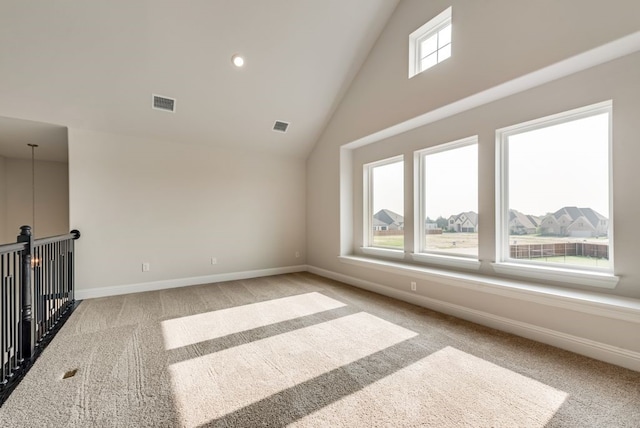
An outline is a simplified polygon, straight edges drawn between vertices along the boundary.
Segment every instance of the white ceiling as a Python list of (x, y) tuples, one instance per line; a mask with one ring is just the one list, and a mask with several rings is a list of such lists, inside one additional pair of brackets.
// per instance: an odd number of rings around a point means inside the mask
[[(183, 143), (211, 144), (269, 151), (306, 157), (396, 6), (399, 0), (168, 0), (53, 1), (49, 0), (25, 1), (0, 0), (0, 116), (28, 119), (72, 127), (162, 139)], [(175, 114), (150, 109), (152, 93), (178, 99)], [(246, 67), (237, 70), (231, 63), (231, 55), (240, 53), (246, 57)], [(286, 134), (271, 131), (275, 120), (291, 122)]]

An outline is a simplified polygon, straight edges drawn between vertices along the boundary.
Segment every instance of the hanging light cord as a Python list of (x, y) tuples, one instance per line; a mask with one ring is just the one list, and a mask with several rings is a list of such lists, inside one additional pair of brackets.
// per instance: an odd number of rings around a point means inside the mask
[(32, 183), (32, 226), (31, 224), (32, 229), (32, 233), (35, 237), (36, 210), (35, 205), (36, 200), (35, 193), (35, 148), (39, 146), (36, 144), (28, 144), (31, 148), (31, 161)]

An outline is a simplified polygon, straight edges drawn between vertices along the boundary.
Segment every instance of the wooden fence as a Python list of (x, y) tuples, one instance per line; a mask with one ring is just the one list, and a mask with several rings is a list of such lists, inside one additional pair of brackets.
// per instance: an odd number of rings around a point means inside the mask
[(561, 243), (510, 245), (510, 257), (516, 259), (528, 259), (545, 257), (566, 256), (576, 256), (589, 257), (601, 259), (609, 259), (608, 250), (609, 248), (607, 244), (603, 244), (579, 242), (573, 243)]

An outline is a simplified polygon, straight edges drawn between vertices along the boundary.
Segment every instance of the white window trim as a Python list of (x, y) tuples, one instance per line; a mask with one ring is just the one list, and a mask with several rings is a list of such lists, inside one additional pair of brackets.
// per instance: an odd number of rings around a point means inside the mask
[(447, 266), (478, 270), (481, 264), (476, 257), (462, 254), (456, 256), (446, 252), (428, 251), (424, 249), (424, 245), (423, 238), (426, 233), (425, 223), (424, 219), (426, 218), (424, 192), (425, 175), (424, 156), (447, 151), (476, 144), (478, 144), (478, 136), (476, 135), (451, 142), (420, 150), (414, 152), (414, 195), (413, 199), (414, 205), (414, 253), (412, 253), (412, 259), (419, 262), (432, 263)]
[(404, 259), (405, 255), (404, 250), (386, 248), (378, 247), (361, 247), (362, 252), (365, 254), (379, 257), (383, 257), (397, 259)]
[(453, 256), (449, 254), (431, 253), (412, 253), (411, 256), (414, 261), (422, 263), (458, 268), (469, 270), (479, 270), (481, 266), (481, 262), (475, 258), (469, 258), (463, 255), (457, 256)]
[(404, 258), (404, 250), (378, 247), (373, 247), (373, 226), (372, 222), (373, 214), (373, 199), (372, 195), (373, 187), (373, 175), (371, 172), (373, 168), (399, 162), (404, 162), (404, 155), (399, 155), (393, 157), (369, 163), (363, 165), (363, 244), (362, 248), (363, 252), (375, 255), (381, 255), (387, 257), (392, 257), (392, 254), (396, 254), (401, 253)]
[(420, 59), (418, 53), (419, 51), (420, 41), (432, 35), (448, 24), (450, 24), (452, 20), (452, 7), (449, 7), (413, 32), (409, 35), (409, 68), (408, 77), (411, 78), (425, 71), (420, 69)]
[[(612, 289), (617, 285), (619, 278), (613, 274), (614, 259), (613, 254), (613, 191), (612, 186), (613, 180), (612, 155), (612, 123), (613, 115), (612, 100), (599, 103), (552, 115), (496, 130), (496, 261), (493, 265), (494, 270), (499, 273), (518, 276)], [(508, 257), (509, 244), (508, 221), (508, 150), (506, 142), (511, 135), (543, 128), (597, 115), (603, 113), (609, 113), (609, 185), (609, 229), (608, 233), (609, 245), (609, 257), (611, 268), (581, 267), (572, 266), (568, 267), (557, 266), (547, 263), (512, 259)]]
[(495, 272), (507, 275), (516, 276), (569, 283), (609, 289), (614, 289), (620, 278), (610, 273), (566, 268), (561, 268), (553, 266), (534, 265), (525, 263), (497, 262), (492, 265)]

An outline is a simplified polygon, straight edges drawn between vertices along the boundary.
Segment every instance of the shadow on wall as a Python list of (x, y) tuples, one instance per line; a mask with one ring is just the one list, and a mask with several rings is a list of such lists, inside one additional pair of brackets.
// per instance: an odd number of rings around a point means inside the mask
[[(14, 243), (21, 225), (31, 225), (37, 238), (68, 233), (69, 229), (68, 137), (67, 128), (61, 126), (12, 118), (0, 117), (0, 243)], [(32, 149), (29, 144), (38, 145), (33, 150), (33, 163), (32, 160)]]

